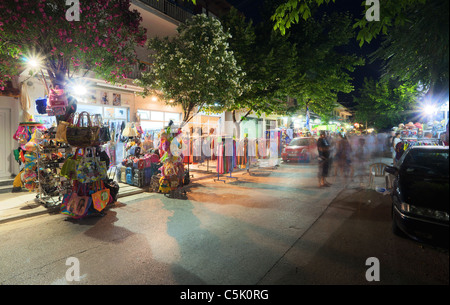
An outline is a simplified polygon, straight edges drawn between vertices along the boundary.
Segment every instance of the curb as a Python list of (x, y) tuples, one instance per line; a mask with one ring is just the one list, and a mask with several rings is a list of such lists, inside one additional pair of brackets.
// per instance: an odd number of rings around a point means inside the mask
[[(59, 206), (55, 207), (46, 207), (41, 204), (37, 207), (33, 208), (29, 208), (29, 211), (22, 211), (24, 206), (19, 207), (15, 208), (20, 212), (10, 214), (11, 215), (4, 218), (0, 218), (0, 224), (2, 224), (14, 221), (41, 215), (48, 214), (59, 214)], [(119, 190), (118, 199), (121, 198), (137, 194), (139, 193), (148, 192), (148, 188), (144, 187), (139, 190), (135, 190), (126, 192), (121, 194)], [(205, 175), (195, 178), (191, 178), (191, 183), (201, 180), (215, 178), (219, 175), (212, 173), (206, 173), (199, 171), (197, 172)], [(233, 174), (241, 175), (247, 172), (246, 169), (241, 169), (237, 170), (233, 170)], [(226, 174), (221, 174), (220, 177), (226, 177)], [(253, 169), (259, 169), (261, 168), (255, 167)], [(30, 200), (26, 202), (31, 202)], [(195, 171), (192, 172), (195, 173)]]
[[(0, 224), (2, 224), (18, 220), (39, 216), (46, 214), (52, 215), (53, 214), (59, 214), (59, 207), (46, 207), (42, 204), (38, 204), (40, 205), (34, 208), (24, 209), (24, 205), (10, 210), (16, 210), (17, 212), (2, 218), (0, 218)], [(129, 196), (149, 191), (147, 187), (144, 187), (139, 190), (135, 190), (124, 193), (120, 193), (120, 190), (118, 195), (118, 199)], [(218, 175), (210, 174), (212, 175), (207, 175), (196, 178), (192, 178), (191, 182), (214, 177)], [(29, 200), (30, 203), (35, 201)]]

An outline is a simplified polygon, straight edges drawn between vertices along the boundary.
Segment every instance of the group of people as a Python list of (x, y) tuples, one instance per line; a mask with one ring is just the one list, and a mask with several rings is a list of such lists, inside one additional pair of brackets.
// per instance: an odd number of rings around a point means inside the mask
[(388, 134), (355, 135), (349, 136), (343, 132), (331, 134), (322, 130), (317, 141), (319, 171), (318, 175), (319, 181), (319, 187), (326, 187), (332, 185), (326, 179), (330, 174), (331, 170), (335, 176), (342, 175), (346, 177), (352, 177), (355, 173), (364, 169), (365, 162), (374, 155), (378, 154), (382, 154), (389, 150), (388, 143)]

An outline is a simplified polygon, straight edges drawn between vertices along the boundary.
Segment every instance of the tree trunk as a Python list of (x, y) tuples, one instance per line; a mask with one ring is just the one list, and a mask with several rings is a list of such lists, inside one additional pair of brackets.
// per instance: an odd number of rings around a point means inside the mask
[(232, 113), (233, 122), (235, 126), (236, 130), (235, 138), (238, 139), (240, 139), (240, 122), (241, 124), (240, 120), (239, 123), (236, 118), (236, 110), (233, 110)]

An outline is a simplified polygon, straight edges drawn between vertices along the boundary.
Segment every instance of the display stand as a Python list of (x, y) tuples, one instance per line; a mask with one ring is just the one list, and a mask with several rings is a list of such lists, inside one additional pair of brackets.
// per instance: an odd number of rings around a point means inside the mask
[[(37, 145), (37, 173), (38, 193), (36, 199), (46, 207), (51, 207), (58, 206), (61, 202), (62, 198), (71, 188), (70, 181), (60, 175), (61, 168), (68, 156), (68, 155), (72, 153), (72, 149), (67, 144), (63, 147), (55, 145), (41, 145)], [(64, 155), (60, 158), (53, 160), (43, 157), (49, 155), (54, 155), (58, 156), (58, 152)], [(47, 175), (51, 176), (45, 179), (44, 175), (44, 171), (48, 171)]]

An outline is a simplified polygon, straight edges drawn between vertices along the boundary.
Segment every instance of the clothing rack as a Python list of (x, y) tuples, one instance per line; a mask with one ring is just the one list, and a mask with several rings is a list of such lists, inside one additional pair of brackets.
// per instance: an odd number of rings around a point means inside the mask
[(225, 145), (230, 142), (231, 137), (222, 137), (221, 142), (217, 145), (218, 150), (217, 155), (217, 179), (214, 179), (214, 181), (219, 181), (226, 182), (226, 180), (220, 179), (220, 173), (229, 173), (229, 176), (225, 176), (225, 178), (238, 179), (237, 177), (233, 177), (232, 174), (233, 170), (236, 165), (236, 141), (234, 140), (231, 141), (233, 147), (231, 148), (232, 152), (232, 156), (226, 156), (227, 147), (229, 150), (230, 148)]

